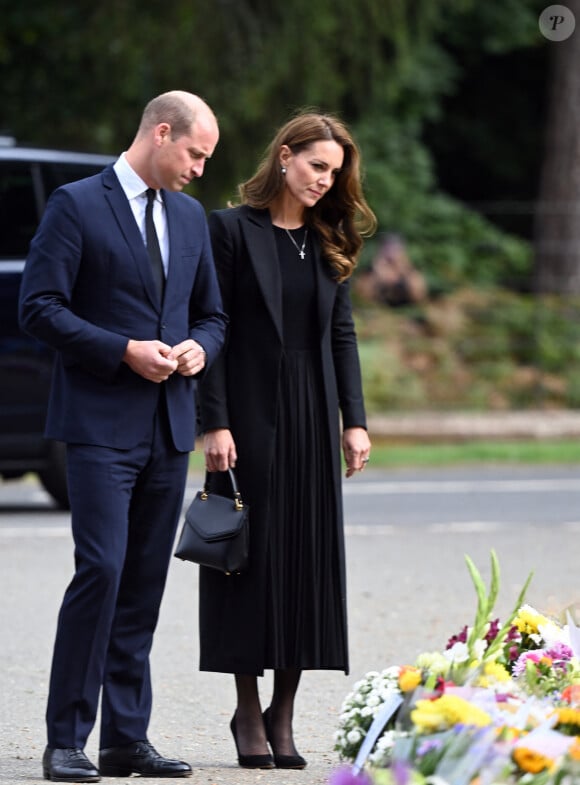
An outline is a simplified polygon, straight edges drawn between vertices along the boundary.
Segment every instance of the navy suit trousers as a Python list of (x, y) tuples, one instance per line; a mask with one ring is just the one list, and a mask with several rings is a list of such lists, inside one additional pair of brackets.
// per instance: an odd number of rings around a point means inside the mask
[(146, 738), (152, 703), (149, 657), (177, 527), (182, 508), (189, 453), (176, 452), (170, 435), (164, 399), (162, 394), (156, 417), (143, 441), (131, 450), (119, 450), (91, 445), (69, 444), (67, 448), (68, 477), (75, 551), (75, 574), (65, 593), (59, 616), (53, 656), (47, 712), (48, 743), (50, 747), (84, 747), (96, 719), (99, 697), (102, 692), (100, 747), (119, 746)]

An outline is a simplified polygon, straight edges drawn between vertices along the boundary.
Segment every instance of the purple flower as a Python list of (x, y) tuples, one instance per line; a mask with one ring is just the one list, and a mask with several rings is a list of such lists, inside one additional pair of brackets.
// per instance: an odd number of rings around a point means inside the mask
[(329, 785), (372, 785), (372, 781), (366, 772), (362, 771), (357, 774), (353, 773), (352, 768), (342, 768), (333, 773), (329, 781)]
[(430, 740), (428, 739), (422, 742), (421, 742), (417, 749), (417, 754), (420, 758), (432, 751), (440, 749), (442, 745), (442, 741), (439, 739), (434, 739)]
[(408, 785), (410, 778), (410, 766), (402, 760), (395, 760), (392, 764), (391, 769), (395, 785)]
[(516, 625), (512, 625), (509, 630), (506, 639), (508, 641), (521, 641), (521, 635)]
[(490, 624), (490, 626), (485, 638), (488, 644), (495, 640), (499, 631), (500, 627), (499, 623), (499, 619), (494, 619)]
[(462, 629), (458, 635), (455, 635), (450, 638), (447, 644), (446, 649), (450, 649), (454, 644), (458, 642), (463, 643), (467, 643), (468, 632), (468, 628), (466, 624)]
[(564, 660), (566, 661), (570, 660), (573, 656), (573, 652), (571, 648), (565, 644), (560, 642), (556, 642), (550, 649), (546, 650), (546, 655), (552, 659), (560, 661)]

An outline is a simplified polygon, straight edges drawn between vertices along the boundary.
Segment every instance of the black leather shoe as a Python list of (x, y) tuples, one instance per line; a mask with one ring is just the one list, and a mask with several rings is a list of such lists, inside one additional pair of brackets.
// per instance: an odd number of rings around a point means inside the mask
[(99, 768), (102, 775), (106, 777), (127, 777), (134, 773), (147, 777), (169, 778), (188, 777), (192, 775), (192, 769), (186, 762), (162, 757), (155, 749), (150, 742), (145, 740), (136, 742), (125, 746), (101, 749), (99, 753)]
[(263, 712), (263, 718), (267, 739), (272, 749), (274, 761), (276, 768), (285, 769), (305, 769), (307, 762), (300, 754), (278, 754), (275, 749), (273, 742), (273, 736), (269, 712), (269, 708)]
[(43, 757), (42, 764), (44, 778), (53, 782), (68, 782), (75, 783), (96, 782), (100, 781), (99, 771), (90, 761), (82, 750), (77, 748), (54, 748), (46, 747)]

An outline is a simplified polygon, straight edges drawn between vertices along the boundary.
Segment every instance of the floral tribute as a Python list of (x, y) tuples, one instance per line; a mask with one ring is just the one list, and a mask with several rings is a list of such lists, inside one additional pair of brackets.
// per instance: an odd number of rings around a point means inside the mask
[(580, 632), (567, 612), (565, 624), (542, 614), (523, 602), (532, 574), (528, 577), (511, 614), (503, 623), (492, 615), (499, 589), (499, 564), (492, 550), (489, 590), (471, 559), (465, 558), (477, 595), (477, 611), (473, 625), (464, 627), (450, 638), (444, 650), (421, 653), (413, 664), (396, 665), (364, 675), (343, 702), (334, 746), (344, 764), (330, 779), (331, 785), (580, 785)]

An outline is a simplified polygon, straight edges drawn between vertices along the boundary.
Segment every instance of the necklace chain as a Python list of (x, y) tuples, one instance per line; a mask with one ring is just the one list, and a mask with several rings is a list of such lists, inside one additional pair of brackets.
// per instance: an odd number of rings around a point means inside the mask
[(305, 228), (304, 238), (301, 246), (299, 246), (294, 238), (290, 232), (286, 227), (285, 230), (292, 243), (295, 247), (301, 259), (304, 260), (305, 256), (305, 248), (307, 239), (308, 229), (309, 228)]

